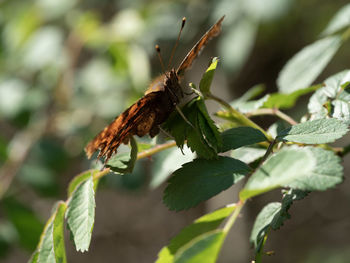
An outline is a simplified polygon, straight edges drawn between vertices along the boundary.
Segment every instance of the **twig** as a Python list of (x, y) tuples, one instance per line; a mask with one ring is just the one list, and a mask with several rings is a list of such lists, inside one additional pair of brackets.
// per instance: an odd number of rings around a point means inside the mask
[(269, 108), (261, 108), (263, 109), (258, 109), (246, 114), (247, 117), (263, 115), (274, 115), (278, 117), (283, 120), (292, 125), (294, 125), (298, 124), (296, 121), (286, 114), (280, 111), (279, 109), (275, 108), (271, 109)]

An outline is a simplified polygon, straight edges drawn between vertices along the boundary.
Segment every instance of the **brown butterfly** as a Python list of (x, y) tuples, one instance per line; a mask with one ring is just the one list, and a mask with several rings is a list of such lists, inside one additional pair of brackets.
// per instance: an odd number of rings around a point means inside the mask
[[(141, 137), (147, 134), (153, 137), (159, 133), (159, 125), (163, 123), (174, 110), (182, 97), (184, 96), (179, 83), (185, 72), (192, 64), (209, 40), (217, 36), (221, 31), (221, 24), (224, 18), (224, 15), (206, 32), (185, 57), (178, 68), (166, 72), (157, 78), (151, 83), (144, 96), (122, 113), (110, 124), (101, 131), (85, 148), (86, 153), (89, 159), (94, 153), (99, 150), (98, 158), (105, 157), (105, 164), (116, 151), (118, 147), (123, 143), (128, 143), (130, 136), (135, 135)], [(184, 26), (185, 20), (184, 18), (179, 35), (179, 37)], [(160, 50), (156, 47), (159, 55)]]

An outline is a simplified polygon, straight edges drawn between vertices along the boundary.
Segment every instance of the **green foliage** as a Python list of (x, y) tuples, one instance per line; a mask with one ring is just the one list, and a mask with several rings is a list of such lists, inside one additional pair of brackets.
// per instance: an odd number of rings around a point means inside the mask
[[(65, 219), (77, 251), (87, 251), (91, 242), (95, 213), (95, 194), (99, 180), (111, 171), (118, 174), (111, 177), (127, 185), (149, 183), (151, 188), (158, 187), (170, 176), (163, 198), (165, 204), (171, 210), (179, 211), (191, 208), (217, 195), (245, 177), (247, 181), (239, 193), (237, 203), (205, 215), (186, 227), (159, 252), (157, 262), (216, 262), (225, 238), (248, 199), (284, 187), (282, 201), (267, 204), (257, 216), (250, 238), (256, 249), (255, 262), (261, 262), (264, 246), (271, 231), (279, 229), (290, 216), (289, 210), (294, 201), (303, 199), (307, 194), (332, 188), (344, 180), (341, 158), (349, 152), (349, 146), (335, 148), (328, 144), (346, 136), (350, 122), (350, 70), (345, 70), (329, 77), (322, 83), (313, 83), (350, 36), (350, 5), (345, 5), (332, 19), (317, 41), (308, 45), (290, 59), (280, 72), (277, 81), (279, 92), (265, 94), (264, 84), (252, 87), (240, 98), (228, 103), (216, 96), (216, 90), (212, 85), (219, 60), (214, 58), (203, 75), (193, 97), (179, 111), (175, 111), (162, 127), (180, 149), (171, 147), (175, 145), (166, 141), (161, 137), (151, 143), (130, 137), (131, 148), (125, 152), (121, 147), (101, 171), (97, 169), (86, 170), (73, 178), (68, 187), (67, 200), (59, 202), (44, 227), (31, 208), (9, 195), (1, 196), (6, 220), (0, 224), (0, 255), (17, 242), (24, 248), (33, 251), (37, 245), (30, 262), (66, 262), (64, 239)], [(99, 130), (106, 119), (110, 119), (140, 97), (149, 82), (151, 69), (150, 64), (152, 52), (144, 46), (151, 47), (156, 41), (176, 38), (176, 33), (169, 29), (178, 20), (174, 14), (180, 3), (152, 8), (138, 1), (138, 9), (131, 8), (135, 3), (115, 3), (115, 9), (105, 16), (105, 8), (88, 8), (98, 3), (85, 3), (82, 9), (78, 1), (40, 1), (24, 3), (15, 0), (2, 3), (0, 38), (0, 103), (1, 127), (5, 132), (0, 139), (0, 163), (10, 172), (20, 168), (14, 187), (9, 189), (12, 196), (28, 185), (40, 195), (50, 193), (54, 196), (60, 194), (56, 178), (80, 167), (75, 164), (86, 141)], [(219, 44), (224, 69), (234, 76), (249, 56), (261, 21), (273, 21), (287, 10), (290, 1), (248, 1), (219, 1), (213, 8), (213, 17), (222, 16), (222, 9), (228, 14)], [(294, 120), (279, 110), (293, 108), (299, 97), (313, 92), (303, 118)], [(291, 127), (275, 123), (266, 131), (247, 117), (265, 114), (280, 118)], [(225, 120), (223, 124), (215, 122), (209, 115), (206, 105), (208, 98), (217, 102), (224, 108), (216, 114)], [(154, 157), (146, 169), (153, 174), (149, 181), (143, 166), (135, 166), (137, 158)], [(3, 176), (0, 172), (1, 188), (0, 194), (5, 194), (11, 182), (6, 187), (7, 179), (16, 174)], [(98, 125), (90, 125), (95, 118)]]
[(309, 86), (324, 69), (340, 47), (342, 43), (342, 37), (338, 35), (334, 35), (317, 41), (304, 48), (298, 53), (290, 60), (288, 62), (282, 70), (279, 75), (277, 82), (280, 92), (289, 94), (298, 90), (303, 89)]
[(250, 170), (246, 164), (242, 162), (232, 158), (220, 156), (217, 160), (196, 159), (192, 162), (184, 164), (180, 169), (176, 170), (168, 182), (169, 183), (164, 192), (164, 203), (172, 210), (178, 211), (190, 208), (205, 200), (210, 198), (224, 190), (225, 190), (243, 178)]
[(221, 152), (226, 152), (226, 151), (239, 148), (243, 146), (251, 145), (262, 142), (267, 140), (264, 134), (259, 130), (249, 127), (238, 127), (236, 128), (228, 129), (221, 134), (223, 142), (223, 146), (221, 150)]
[(350, 4), (347, 4), (340, 9), (328, 24), (324, 31), (320, 34), (324, 36), (333, 34), (340, 31), (341, 30), (345, 29), (350, 26), (349, 15), (350, 17)]
[(106, 166), (110, 168), (114, 172), (122, 174), (127, 173), (131, 173), (133, 170), (137, 156), (138, 148), (137, 149), (137, 144), (134, 138), (132, 137), (131, 136), (130, 141), (131, 148), (130, 152), (116, 154), (113, 156), (111, 158), (107, 163)]
[(200, 82), (199, 87), (200, 91), (204, 94), (208, 93), (210, 92), (210, 88), (215, 72), (218, 62), (218, 58), (213, 58), (211, 63), (203, 76)]
[(317, 144), (330, 143), (344, 136), (348, 131), (348, 125), (339, 120), (335, 119), (319, 119), (317, 120), (309, 121), (295, 125), (285, 130), (278, 134), (277, 139), (292, 142), (302, 143), (309, 144)]
[(343, 179), (342, 168), (340, 164), (340, 158), (336, 156), (333, 152), (327, 151), (320, 148), (308, 147), (285, 147), (285, 148), (273, 155), (258, 169), (253, 173), (240, 193), (240, 198), (244, 200), (279, 187), (290, 187), (296, 189), (311, 191), (317, 190), (322, 191), (341, 183)]
[[(155, 263), (167, 263), (174, 262), (174, 259), (179, 251), (182, 255), (181, 248), (183, 252), (189, 246), (193, 246), (193, 244), (199, 240), (203, 239), (203, 236), (207, 237), (207, 234), (212, 232), (217, 229), (224, 220), (234, 211), (235, 207), (231, 205), (217, 210), (201, 217), (196, 220), (190, 225), (185, 228), (175, 237), (170, 241), (169, 245), (165, 247), (160, 251), (158, 255), (158, 259)], [(180, 256), (177, 256), (178, 259)]]
[(80, 184), (74, 191), (69, 201), (66, 215), (68, 226), (73, 236), (74, 243), (76, 247), (77, 251), (87, 251), (89, 247), (91, 239), (91, 235), (94, 223), (95, 209), (94, 186), (92, 176), (91, 176)]
[(275, 230), (279, 228), (283, 225), (284, 221), (290, 218), (288, 211), (294, 201), (303, 199), (308, 193), (303, 191), (297, 190), (290, 190), (283, 193), (282, 203), (276, 202), (270, 203), (265, 206), (261, 211), (257, 217), (251, 232), (250, 240), (254, 245), (256, 249), (256, 261), (260, 260), (263, 252), (263, 247), (265, 243), (270, 230), (271, 229)]
[(177, 145), (182, 149), (183, 146), (186, 139), (188, 147), (200, 157), (207, 159), (215, 159), (222, 143), (220, 134), (212, 119), (210, 117), (205, 106), (203, 97), (198, 97), (185, 105), (181, 110), (191, 124), (191, 125), (184, 120), (181, 115), (176, 112), (168, 119), (164, 126), (166, 130), (168, 130), (175, 140)]
[(64, 217), (67, 206), (64, 202), (58, 203), (56, 211), (55, 211), (47, 222), (43, 232), (41, 236), (39, 244), (30, 261), (32, 263), (63, 263), (67, 262), (66, 257), (64, 243)]

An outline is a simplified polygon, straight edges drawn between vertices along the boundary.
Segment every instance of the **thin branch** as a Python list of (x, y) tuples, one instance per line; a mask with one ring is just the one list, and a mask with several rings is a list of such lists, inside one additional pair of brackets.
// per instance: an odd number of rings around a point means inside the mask
[(233, 116), (243, 124), (248, 126), (259, 130), (270, 140), (272, 140), (271, 136), (263, 129), (258, 125), (252, 121), (246, 116), (232, 107), (230, 104), (218, 97), (210, 93), (209, 93), (205, 96), (209, 99), (211, 99), (217, 102), (227, 109)]
[(229, 218), (224, 227), (223, 230), (226, 233), (228, 233), (235, 222), (240, 213), (240, 212), (243, 207), (245, 203), (246, 202), (241, 200), (236, 204), (236, 208), (235, 209)]
[(140, 153), (138, 153), (137, 158), (137, 160), (151, 156), (157, 153), (172, 147), (176, 146), (176, 142), (174, 141), (170, 141), (172, 142), (163, 143), (165, 144), (158, 145), (154, 147), (144, 151)]
[(280, 111), (279, 109), (275, 108), (269, 109), (271, 108), (261, 108), (263, 109), (258, 109), (246, 114), (247, 117), (257, 116), (264, 115), (273, 115), (278, 117), (283, 120), (292, 125), (294, 125), (298, 124), (295, 120), (286, 114)]

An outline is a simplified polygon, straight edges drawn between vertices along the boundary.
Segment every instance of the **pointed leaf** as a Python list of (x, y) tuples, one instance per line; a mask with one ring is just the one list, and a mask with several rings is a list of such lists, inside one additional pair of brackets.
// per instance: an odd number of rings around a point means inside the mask
[(204, 94), (209, 92), (210, 91), (210, 87), (214, 76), (218, 61), (218, 58), (214, 57), (210, 65), (203, 76), (201, 80), (199, 85), (200, 91)]
[(73, 178), (69, 184), (68, 189), (68, 197), (70, 197), (76, 188), (77, 186), (90, 177), (93, 176), (99, 172), (99, 170), (88, 170), (84, 172), (79, 174)]
[(53, 223), (53, 240), (55, 259), (56, 259), (55, 263), (66, 263), (66, 257), (64, 239), (64, 224), (65, 212), (67, 207), (65, 203), (63, 202), (58, 205), (58, 206), (55, 217)]
[(81, 251), (83, 252), (88, 250), (91, 239), (91, 235), (94, 223), (95, 209), (94, 187), (92, 175), (84, 182), (79, 185), (73, 193), (69, 202), (66, 216), (67, 220), (68, 226), (73, 236), (73, 238), (77, 251)]
[(259, 130), (249, 127), (238, 127), (236, 128), (228, 129), (221, 134), (223, 143), (222, 149), (219, 151), (223, 152), (227, 152), (226, 151), (239, 148), (243, 146), (250, 145), (261, 142), (266, 141), (267, 141), (267, 139), (263, 133)]
[(309, 191), (318, 190), (322, 191), (339, 184), (343, 179), (343, 169), (340, 163), (340, 158), (332, 152), (324, 150), (320, 148), (308, 147), (286, 147), (277, 153), (271, 156), (259, 169), (254, 172), (247, 182), (244, 188), (240, 193), (240, 198), (244, 200), (246, 199), (279, 187), (289, 187), (297, 189)]
[(186, 227), (175, 237), (170, 241), (169, 245), (163, 248), (158, 255), (158, 259), (157, 259), (156, 263), (166, 263), (173, 262), (175, 254), (179, 249), (187, 244), (197, 237), (203, 234), (214, 230), (219, 227), (222, 222), (233, 212), (236, 206), (228, 206), (205, 215), (196, 220), (190, 225)]
[(330, 35), (339, 31), (345, 28), (350, 26), (350, 4), (346, 4), (348, 5), (343, 6), (336, 14), (329, 23), (326, 28), (322, 33), (321, 36)]
[(288, 94), (280, 93), (276, 93), (270, 94), (270, 95), (267, 100), (264, 104), (263, 106), (266, 108), (270, 108), (287, 109), (292, 108), (295, 104), (297, 100), (299, 97), (314, 91), (321, 87), (321, 85), (315, 85), (307, 88), (301, 89), (300, 89)]
[(181, 249), (176, 253), (174, 263), (193, 263), (202, 262), (211, 263), (215, 263), (216, 261), (226, 235), (222, 230), (217, 230), (204, 234), (198, 237)]
[(287, 63), (281, 71), (277, 80), (278, 87), (280, 92), (285, 93), (291, 93), (297, 90), (306, 88), (312, 83), (323, 70), (327, 65), (342, 44), (342, 40), (341, 36), (335, 35), (336, 36), (327, 37), (323, 39), (317, 41), (309, 45), (304, 48), (291, 59)]
[(176, 211), (187, 209), (197, 205), (197, 204), (210, 198), (224, 190), (225, 190), (240, 180), (250, 171), (249, 167), (244, 163), (232, 158), (219, 156), (217, 160), (213, 160), (197, 159), (192, 162), (184, 164), (181, 168), (175, 171), (173, 176), (170, 178), (168, 186), (165, 190), (163, 199), (165, 204), (172, 210), (178, 210)]
[(277, 139), (285, 141), (301, 143), (312, 144), (316, 144), (331, 143), (345, 135), (348, 131), (347, 125), (343, 122), (337, 119), (319, 119), (317, 120), (309, 121), (298, 124), (291, 127), (285, 130), (278, 134)]

